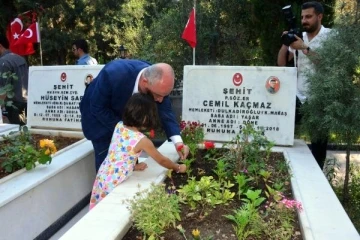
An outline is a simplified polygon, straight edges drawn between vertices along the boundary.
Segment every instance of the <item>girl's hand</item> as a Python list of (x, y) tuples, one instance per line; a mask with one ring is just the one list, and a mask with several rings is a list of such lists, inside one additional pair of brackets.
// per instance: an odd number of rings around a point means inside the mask
[(136, 164), (134, 168), (134, 171), (142, 171), (146, 169), (148, 167), (146, 163), (145, 162), (141, 162), (143, 163)]
[(179, 164), (176, 172), (179, 173), (185, 173), (187, 169), (187, 168), (185, 164)]

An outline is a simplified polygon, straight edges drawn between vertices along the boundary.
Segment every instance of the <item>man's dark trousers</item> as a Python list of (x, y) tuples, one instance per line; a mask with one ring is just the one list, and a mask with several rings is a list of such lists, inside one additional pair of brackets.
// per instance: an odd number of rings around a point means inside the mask
[[(323, 169), (324, 164), (326, 157), (327, 150), (328, 138), (324, 138), (326, 139), (311, 140), (311, 151), (318, 164), (321, 169)], [(302, 118), (302, 113), (301, 115), (300, 109), (302, 105), (301, 101), (297, 98), (296, 99), (296, 109), (295, 124), (299, 124)]]
[(93, 145), (95, 156), (95, 163), (96, 171), (97, 173), (102, 163), (105, 159), (107, 155), (111, 140), (111, 136), (110, 138), (104, 138), (93, 140), (91, 141)]

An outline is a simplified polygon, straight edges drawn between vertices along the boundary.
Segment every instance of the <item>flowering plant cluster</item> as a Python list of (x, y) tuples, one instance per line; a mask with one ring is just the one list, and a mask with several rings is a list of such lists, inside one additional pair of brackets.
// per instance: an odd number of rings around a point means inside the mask
[(202, 143), (204, 139), (204, 133), (203, 124), (200, 124), (200, 122), (181, 121), (180, 124), (181, 136), (184, 143), (185, 144), (187, 145), (192, 143), (199, 144), (197, 143)]
[(300, 211), (302, 211), (302, 206), (301, 202), (294, 200), (288, 199), (284, 197), (280, 202), (287, 208), (292, 209), (296, 209)]
[(48, 139), (43, 139), (39, 141), (39, 145), (35, 146), (31, 135), (27, 128), (23, 127), (21, 131), (12, 133), (7, 136), (3, 136), (3, 140), (1, 144), (0, 151), (0, 155), (3, 159), (1, 166), (6, 173), (11, 173), (22, 168), (26, 168), (28, 170), (35, 168), (37, 163), (44, 164), (51, 163), (52, 158), (51, 155), (55, 153), (57, 149), (53, 141)]

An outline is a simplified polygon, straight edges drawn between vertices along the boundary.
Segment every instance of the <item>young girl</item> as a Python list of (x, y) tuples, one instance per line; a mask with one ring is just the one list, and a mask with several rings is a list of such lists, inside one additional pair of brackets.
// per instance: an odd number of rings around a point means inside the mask
[(90, 201), (90, 210), (117, 186), (126, 179), (135, 170), (141, 171), (147, 168), (146, 163), (142, 163), (136, 164), (137, 159), (143, 150), (158, 163), (165, 168), (172, 169), (178, 173), (184, 173), (186, 170), (186, 165), (173, 163), (170, 159), (162, 155), (155, 147), (151, 140), (146, 137), (141, 131), (147, 129), (152, 129), (156, 126), (157, 120), (157, 107), (155, 102), (150, 95), (135, 93), (128, 101), (125, 107), (123, 115), (123, 120), (118, 123), (115, 128), (110, 145), (107, 156), (101, 165), (99, 169), (94, 183)]

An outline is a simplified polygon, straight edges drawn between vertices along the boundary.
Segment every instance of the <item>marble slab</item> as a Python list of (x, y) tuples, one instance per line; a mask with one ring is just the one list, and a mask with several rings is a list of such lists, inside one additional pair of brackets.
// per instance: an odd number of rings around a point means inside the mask
[(268, 139), (273, 141), (278, 145), (282, 145), (286, 146), (293, 145), (294, 137), (294, 127), (296, 96), (296, 79), (297, 72), (296, 68), (286, 67), (218, 66), (184, 66), (183, 94), (182, 119), (186, 121), (199, 121), (205, 125), (205, 139), (209, 140), (226, 142), (231, 140), (238, 134), (242, 132), (246, 124), (251, 124), (257, 129), (262, 128)]
[(33, 66), (29, 68), (28, 106), (27, 125), (32, 128), (43, 128), (74, 130), (81, 130), (81, 116), (79, 108), (79, 104), (81, 100), (86, 87), (84, 83), (91, 78), (95, 78), (100, 70), (102, 69), (103, 65), (94, 65), (90, 66), (85, 65), (81, 66)]

